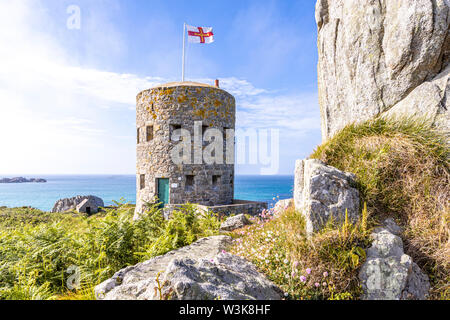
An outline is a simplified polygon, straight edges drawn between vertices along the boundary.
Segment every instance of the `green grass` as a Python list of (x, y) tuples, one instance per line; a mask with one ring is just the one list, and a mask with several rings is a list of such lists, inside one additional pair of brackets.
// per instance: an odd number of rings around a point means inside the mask
[[(362, 218), (354, 226), (347, 223), (339, 227), (328, 224), (324, 230), (310, 238), (306, 237), (304, 216), (293, 208), (289, 208), (275, 217), (255, 219), (253, 225), (232, 233), (234, 245), (231, 251), (248, 259), (285, 291), (290, 299), (358, 299), (361, 293), (358, 272), (365, 259), (364, 249), (370, 246), (370, 230), (386, 217), (393, 217), (404, 229), (403, 237), (406, 251), (430, 277), (432, 285), (431, 299), (450, 299), (450, 211), (449, 204), (450, 194), (449, 151), (445, 135), (433, 128), (426, 121), (410, 119), (391, 120), (375, 119), (361, 124), (348, 126), (314, 152), (311, 157), (319, 159), (341, 170), (356, 173), (363, 206)], [(0, 299), (93, 299), (93, 287), (122, 268), (189, 244), (200, 238), (218, 234), (220, 220), (211, 215), (197, 216), (193, 207), (189, 205), (174, 213), (173, 219), (165, 221), (157, 207), (151, 207), (141, 220), (132, 222), (134, 206), (121, 204), (105, 213), (90, 217), (74, 214), (51, 214), (32, 209), (20, 208), (14, 209), (0, 208)], [(78, 290), (69, 290), (67, 283), (71, 274), (66, 271), (72, 266), (78, 266), (82, 283)]]
[(358, 277), (358, 271), (365, 259), (365, 253), (364, 248), (370, 244), (370, 229), (367, 222), (366, 213), (357, 224), (353, 225), (348, 222), (337, 228), (330, 222), (323, 231), (308, 239), (306, 234), (305, 221), (303, 215), (292, 207), (290, 207), (275, 217), (255, 221), (253, 225), (234, 232), (235, 239), (232, 252), (245, 258), (255, 264), (255, 266), (286, 293), (288, 299), (301, 300), (343, 300), (358, 299), (361, 293)]
[(318, 147), (311, 157), (319, 159), (338, 169), (355, 173), (358, 179), (358, 186), (363, 199), (367, 204), (370, 217), (375, 221), (380, 221), (386, 217), (393, 217), (405, 230), (403, 236), (406, 246), (406, 251), (432, 279), (432, 298), (450, 299), (450, 237), (450, 203), (450, 175), (448, 134), (432, 127), (428, 120), (413, 118), (401, 118), (396, 120), (380, 119), (371, 120), (361, 124), (348, 126), (325, 144)]
[(449, 151), (446, 134), (434, 129), (427, 120), (405, 118), (395, 120), (377, 119), (354, 125), (349, 125), (327, 142), (317, 148), (311, 156), (344, 171), (355, 173), (358, 179), (356, 185), (360, 192), (364, 216), (355, 226), (345, 225), (340, 227), (329, 225), (321, 232), (308, 239), (305, 233), (305, 223), (302, 215), (291, 207), (273, 218), (235, 232), (233, 236), (241, 238), (235, 241), (234, 252), (247, 258), (286, 292), (291, 299), (358, 299), (361, 293), (358, 272), (365, 259), (364, 250), (371, 245), (370, 230), (385, 218), (392, 217), (404, 228), (403, 238), (406, 251), (430, 277), (432, 286), (431, 299), (450, 299), (450, 213), (449, 202), (450, 196)]
[[(170, 221), (163, 220), (161, 211), (153, 205), (140, 221), (132, 222), (134, 206), (119, 204), (117, 208), (109, 209), (103, 214), (89, 217), (83, 215), (46, 213), (33, 209), (0, 209), (0, 299), (28, 300), (33, 299), (94, 299), (93, 290), (96, 285), (109, 278), (118, 270), (191, 243), (200, 238), (218, 234), (220, 223), (218, 219), (211, 215), (196, 215), (193, 206), (187, 205), (175, 213)], [(77, 267), (80, 275), (80, 286), (75, 290), (68, 289), (68, 283), (75, 283), (69, 278), (75, 274), (71, 266)]]

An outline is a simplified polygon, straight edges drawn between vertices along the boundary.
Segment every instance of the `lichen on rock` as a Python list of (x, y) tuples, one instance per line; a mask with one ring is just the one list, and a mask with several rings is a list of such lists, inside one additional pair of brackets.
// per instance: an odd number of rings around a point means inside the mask
[(404, 253), (403, 242), (399, 236), (400, 228), (390, 219), (385, 221), (384, 226), (374, 230), (372, 237), (374, 241), (372, 245), (367, 251), (367, 259), (360, 271), (359, 277), (361, 281), (364, 293), (362, 299), (369, 300), (422, 300), (426, 298), (430, 289), (430, 283), (427, 275), (423, 273), (418, 265), (413, 262), (412, 258)]
[(449, 90), (448, 67), (450, 60), (450, 41), (449, 35), (450, 13), (449, 2), (445, 0), (414, 0), (404, 1), (388, 0), (384, 1), (372, 0), (318, 0), (316, 7), (316, 18), (318, 29), (319, 64), (318, 69), (319, 91), (319, 100), (322, 118), (322, 134), (325, 141), (349, 123), (364, 121), (378, 116), (388, 111), (410, 115), (427, 113), (438, 125), (448, 129), (450, 103), (446, 97)]
[(94, 288), (97, 300), (157, 300), (162, 299), (185, 300), (212, 300), (216, 299), (233, 300), (266, 300), (281, 299), (283, 293), (272, 282), (268, 280), (249, 262), (239, 257), (226, 252), (232, 241), (231, 237), (225, 236), (217, 236), (201, 239), (189, 246), (169, 252), (165, 255), (156, 257), (147, 261), (121, 270), (112, 277)]
[(294, 192), (294, 203), (297, 210), (301, 211), (306, 220), (306, 225), (307, 233), (310, 234), (321, 230), (331, 218), (335, 223), (342, 223), (345, 219), (346, 214), (350, 221), (356, 222), (360, 215), (360, 205), (359, 192), (353, 185), (356, 179), (354, 174), (344, 172), (327, 165), (319, 160), (311, 159), (309, 160), (298, 160), (296, 164)]

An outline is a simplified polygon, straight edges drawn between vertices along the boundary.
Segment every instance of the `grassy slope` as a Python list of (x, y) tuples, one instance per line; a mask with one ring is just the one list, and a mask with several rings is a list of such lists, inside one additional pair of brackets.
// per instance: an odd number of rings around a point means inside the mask
[(353, 172), (358, 176), (360, 189), (368, 206), (370, 216), (376, 220), (389, 216), (397, 220), (405, 229), (403, 237), (406, 243), (406, 252), (431, 276), (434, 298), (450, 298), (450, 245), (449, 241), (450, 229), (449, 221), (450, 215), (450, 181), (449, 150), (445, 135), (432, 128), (427, 121), (408, 118), (410, 119), (390, 120), (377, 119), (358, 125), (351, 125), (324, 145), (319, 147), (312, 156), (342, 170)]
[(346, 300), (358, 298), (361, 292), (358, 281), (358, 269), (364, 261), (365, 253), (363, 249), (370, 243), (369, 235), (370, 229), (367, 224), (366, 215), (357, 225), (345, 224), (339, 228), (334, 228), (330, 225), (321, 233), (310, 239), (306, 237), (304, 217), (292, 207), (274, 216), (272, 208), (262, 220), (258, 220), (253, 225), (234, 232), (235, 243), (231, 252), (242, 256), (252, 262), (284, 291), (289, 299), (307, 300), (312, 299)]
[[(315, 151), (312, 156), (340, 169), (357, 174), (359, 188), (366, 207), (358, 224), (336, 227), (329, 224), (327, 228), (310, 239), (306, 239), (304, 218), (292, 207), (273, 218), (273, 212), (264, 213), (252, 226), (234, 232), (235, 244), (231, 251), (249, 259), (293, 299), (357, 299), (361, 293), (358, 277), (358, 271), (365, 259), (364, 249), (370, 245), (370, 231), (383, 217), (392, 216), (406, 229), (403, 235), (407, 252), (431, 276), (434, 298), (449, 299), (450, 268), (449, 221), (449, 156), (445, 138), (425, 123), (404, 119), (400, 121), (388, 121), (377, 119), (358, 125), (349, 126)], [(124, 267), (188, 244), (199, 238), (218, 233), (219, 221), (213, 217), (195, 217), (192, 208), (188, 206), (170, 221), (164, 221), (156, 208), (151, 209), (147, 217), (136, 223), (131, 223), (134, 207), (122, 205), (103, 214), (92, 217), (67, 214), (50, 214), (31, 209), (0, 209), (0, 299), (93, 299), (93, 287)], [(69, 275), (66, 271), (72, 264), (81, 268), (81, 289), (69, 292), (67, 285)]]
[(357, 272), (366, 257), (361, 249), (370, 245), (370, 228), (386, 217), (393, 217), (405, 230), (403, 235), (406, 245), (406, 251), (430, 276), (432, 283), (432, 298), (450, 299), (450, 280), (449, 207), (450, 192), (449, 175), (449, 151), (444, 135), (434, 130), (424, 121), (408, 119), (388, 120), (377, 119), (357, 125), (350, 125), (325, 144), (318, 147), (312, 156), (342, 170), (355, 173), (358, 178), (358, 187), (362, 196), (362, 202), (366, 204), (365, 218), (356, 227), (346, 226), (339, 228), (330, 227), (308, 241), (304, 233), (304, 222), (301, 214), (290, 208), (279, 217), (269, 220), (262, 224), (239, 231), (236, 235), (242, 237), (235, 246), (234, 251), (250, 259), (293, 298), (308, 299), (357, 299), (361, 291), (358, 281)]
[[(175, 212), (173, 220), (165, 221), (157, 208), (152, 208), (144, 218), (136, 223), (132, 221), (134, 207), (120, 204), (117, 208), (109, 210), (105, 213), (90, 217), (73, 214), (52, 214), (33, 209), (0, 209), (0, 299), (93, 299), (93, 287), (105, 280), (122, 268), (189, 244), (200, 238), (217, 234), (220, 222), (214, 217), (195, 217), (193, 207), (187, 206), (180, 212)], [(70, 278), (75, 271), (67, 272), (72, 265), (80, 269), (80, 288), (70, 291), (66, 283), (73, 283)]]

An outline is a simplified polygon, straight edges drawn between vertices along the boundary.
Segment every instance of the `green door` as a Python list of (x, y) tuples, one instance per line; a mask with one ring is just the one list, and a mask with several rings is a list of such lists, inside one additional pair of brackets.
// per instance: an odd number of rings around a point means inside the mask
[(161, 207), (163, 207), (167, 204), (169, 203), (169, 179), (163, 179), (161, 178), (156, 180), (158, 180), (158, 197), (160, 203), (161, 201)]

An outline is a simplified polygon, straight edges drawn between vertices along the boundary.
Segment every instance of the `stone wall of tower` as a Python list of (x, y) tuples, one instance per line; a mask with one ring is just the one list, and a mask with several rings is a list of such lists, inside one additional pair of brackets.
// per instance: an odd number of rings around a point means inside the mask
[[(157, 178), (169, 178), (169, 204), (193, 203), (210, 206), (231, 204), (233, 200), (234, 188), (234, 164), (202, 164), (175, 164), (171, 157), (171, 151), (178, 142), (171, 139), (172, 132), (180, 127), (189, 131), (193, 141), (194, 137), (194, 122), (201, 121), (204, 127), (219, 129), (223, 135), (226, 129), (235, 129), (235, 98), (225, 91), (215, 87), (200, 84), (183, 82), (184, 83), (168, 84), (143, 91), (137, 97), (137, 169), (137, 191), (136, 212), (142, 212), (146, 202), (153, 203), (158, 194)], [(193, 186), (187, 186), (187, 181), (193, 177)], [(194, 144), (192, 140), (192, 155), (194, 152)], [(234, 139), (231, 146), (234, 150)], [(224, 158), (226, 147), (224, 144)]]

